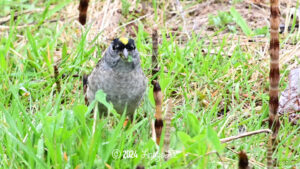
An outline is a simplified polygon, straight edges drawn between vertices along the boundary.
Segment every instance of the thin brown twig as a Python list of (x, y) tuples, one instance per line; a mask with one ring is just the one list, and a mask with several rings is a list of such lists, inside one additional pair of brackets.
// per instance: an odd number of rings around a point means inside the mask
[[(131, 21), (124, 24), (116, 28), (112, 31), (106, 36), (104, 37), (109, 37), (111, 35), (115, 33), (120, 29), (127, 26), (128, 25), (132, 24), (133, 23), (138, 22), (138, 21), (151, 16), (152, 14), (149, 13), (149, 14), (144, 15)], [(99, 33), (102, 33), (104, 31), (105, 27), (101, 29), (100, 29)], [(107, 39), (109, 38), (104, 38)]]
[(220, 140), (221, 143), (225, 143), (238, 139), (245, 137), (254, 135), (262, 133), (271, 133), (273, 132), (269, 129), (262, 129), (258, 130), (250, 132), (243, 133), (239, 135), (235, 136), (233, 136), (221, 139)]
[(170, 157), (169, 156), (170, 135), (171, 131), (171, 122), (173, 114), (173, 110), (172, 112), (173, 106), (172, 99), (169, 99), (168, 104), (168, 106), (165, 117), (165, 131), (164, 142), (164, 146), (163, 151), (164, 149), (165, 158), (164, 158), (166, 162)]
[[(15, 29), (18, 29), (16, 30), (20, 29), (32, 26), (34, 26), (34, 24), (26, 24), (24, 25), (16, 26)], [(3, 31), (10, 30), (11, 26), (6, 26), (0, 25), (0, 31)]]
[(59, 77), (58, 79), (59, 73), (57, 65), (52, 66), (54, 67), (54, 75), (57, 91), (59, 94), (61, 90), (60, 80)]
[(259, 3), (259, 5), (254, 3), (251, 1), (246, 0), (245, 2), (244, 0), (244, 2), (252, 5), (258, 9), (262, 9), (263, 8), (267, 9), (270, 7), (268, 5), (261, 3)]
[[(26, 24), (13, 27), (18, 30), (19, 29), (20, 29), (32, 26), (36, 26), (38, 23), (36, 22), (32, 22), (34, 23)], [(61, 18), (57, 19), (46, 20), (42, 23), (53, 23), (59, 21), (64, 21), (67, 19), (65, 18)], [(1, 25), (0, 26), (0, 31), (3, 31), (10, 30), (11, 26)], [(72, 16), (68, 17), (68, 20), (71, 20), (75, 18), (75, 16)]]
[(176, 0), (176, 3), (175, 3), (178, 10), (179, 10), (181, 18), (182, 18), (183, 22), (183, 29), (186, 34), (189, 40), (190, 38), (190, 36), (186, 28), (186, 21), (185, 14), (183, 10), (183, 8), (179, 0)]
[[(34, 9), (32, 10), (27, 10), (19, 12), (16, 12), (14, 15), (14, 20), (19, 16), (21, 15), (30, 14), (37, 12), (41, 12), (45, 10), (46, 9)], [(5, 24), (7, 22), (9, 22), (12, 16), (11, 15), (7, 15), (7, 16), (0, 18), (0, 25)]]
[[(65, 74), (62, 74), (61, 78), (64, 79), (67, 77), (69, 77), (69, 75)], [(81, 76), (77, 74), (73, 74), (75, 75), (70, 76), (76, 78), (79, 77), (81, 78)]]
[[(245, 137), (254, 135), (262, 133), (267, 133), (272, 134), (272, 130), (268, 129), (260, 129), (262, 130), (251, 131), (253, 132), (248, 132), (235, 136), (228, 137), (223, 139), (220, 139), (221, 144), (222, 143), (225, 143), (238, 139)], [(264, 166), (264, 164), (258, 162), (252, 159), (250, 159), (251, 162), (256, 164), (260, 166)], [(228, 149), (237, 154), (239, 153), (235, 151), (230, 148), (226, 147)], [(218, 153), (214, 151), (215, 152), (211, 152), (208, 154), (214, 153)], [(199, 159), (204, 156), (201, 156), (196, 159)], [(206, 155), (208, 155), (207, 153)]]
[(157, 57), (158, 59), (158, 36), (157, 27), (156, 25), (153, 29), (152, 38), (152, 46), (153, 44), (152, 53), (152, 76), (155, 78), (152, 80), (157, 80), (157, 76), (154, 75), (159, 71)]

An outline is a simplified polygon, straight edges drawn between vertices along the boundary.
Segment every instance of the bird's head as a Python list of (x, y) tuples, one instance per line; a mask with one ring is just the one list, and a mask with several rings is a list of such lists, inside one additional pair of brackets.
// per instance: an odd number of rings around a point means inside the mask
[(112, 48), (115, 53), (120, 56), (121, 59), (126, 62), (133, 62), (134, 58), (135, 60), (138, 55), (136, 49), (135, 43), (133, 39), (130, 39), (123, 37), (119, 38), (117, 38), (113, 40), (112, 44)]

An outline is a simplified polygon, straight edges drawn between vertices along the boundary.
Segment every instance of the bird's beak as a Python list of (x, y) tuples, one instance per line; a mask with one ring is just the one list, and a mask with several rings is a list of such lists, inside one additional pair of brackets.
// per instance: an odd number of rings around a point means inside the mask
[(122, 53), (120, 53), (121, 58), (126, 61), (128, 62), (132, 62), (132, 56), (129, 54), (127, 49), (125, 48)]
[(123, 56), (126, 61), (128, 58), (128, 52), (126, 48), (123, 50)]

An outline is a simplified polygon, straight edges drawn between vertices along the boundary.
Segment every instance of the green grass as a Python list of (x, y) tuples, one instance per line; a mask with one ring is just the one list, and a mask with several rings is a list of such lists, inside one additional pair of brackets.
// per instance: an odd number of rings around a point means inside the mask
[[(177, 41), (176, 36), (169, 36), (168, 30), (160, 28), (162, 41), (159, 46), (159, 64), (167, 69), (168, 73), (161, 71), (159, 75), (165, 101), (172, 97), (174, 101), (174, 114), (173, 118), (170, 149), (182, 152), (172, 156), (170, 160), (165, 162), (162, 157), (153, 155), (160, 150), (151, 139), (149, 119), (154, 119), (154, 103), (151, 83), (151, 36), (144, 29), (141, 22), (136, 39), (137, 47), (141, 54), (142, 66), (149, 79), (148, 92), (146, 99), (136, 113), (134, 122), (126, 130), (122, 126), (125, 116), (112, 113), (111, 117), (101, 118), (92, 118), (90, 114), (95, 104), (85, 107), (81, 79), (71, 76), (75, 74), (83, 75), (92, 71), (91, 62), (96, 62), (100, 59), (101, 53), (107, 46), (96, 42), (96, 38), (91, 41), (87, 40), (88, 29), (82, 29), (82, 36), (76, 35), (71, 23), (60, 24), (45, 22), (50, 18), (58, 19), (63, 16), (58, 13), (70, 4), (70, 0), (40, 2), (14, 1), (0, 0), (0, 4), (5, 4), (5, 10), (1, 12), (0, 16), (6, 16), (11, 10), (20, 11), (47, 7), (44, 12), (23, 15), (7, 23), (10, 29), (1, 33), (0, 48), (0, 78), (2, 82), (0, 86), (0, 156), (0, 168), (106, 168), (105, 164), (117, 168), (133, 168), (140, 164), (148, 168), (224, 168), (237, 168), (237, 155), (228, 149), (245, 150), (250, 157), (256, 161), (255, 168), (262, 168), (257, 162), (266, 164), (266, 149), (267, 135), (261, 134), (244, 138), (225, 144), (220, 144), (219, 139), (239, 134), (239, 129), (242, 125), (248, 132), (268, 127), (262, 121), (268, 117), (268, 68), (262, 66), (258, 60), (260, 56), (254, 53), (247, 53), (238, 41), (233, 42), (227, 36), (220, 38), (217, 45), (213, 43), (212, 37), (201, 38), (194, 34), (183, 46)], [(288, 117), (281, 117), (282, 122), (279, 134), (279, 143), (275, 156), (282, 168), (289, 168), (299, 164), (299, 126), (292, 126), (288, 121)], [(64, 74), (66, 78), (61, 78), (61, 91), (57, 92), (54, 76), (53, 65), (57, 56), (61, 59), (59, 66), (60, 78)], [(281, 69), (281, 84), (282, 88), (287, 85), (287, 70)], [(118, 150), (125, 156), (121, 158), (114, 158), (112, 153)], [(33, 22), (37, 24), (20, 29), (16, 29), (18, 25), (29, 24)], [(235, 47), (231, 54), (225, 48), (235, 43)], [(72, 46), (61, 36), (67, 34), (72, 42)], [(132, 153), (136, 156), (132, 158), (126, 158), (126, 153)], [(97, 100), (103, 100), (104, 96), (99, 92)], [(217, 117), (220, 112), (225, 112), (224, 118)], [(50, 4), (55, 6), (50, 10)], [(97, 52), (97, 59), (93, 56)]]

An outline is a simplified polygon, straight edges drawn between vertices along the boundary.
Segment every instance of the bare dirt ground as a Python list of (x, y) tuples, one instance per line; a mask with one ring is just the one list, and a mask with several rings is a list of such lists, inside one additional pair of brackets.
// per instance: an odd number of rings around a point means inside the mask
[[(265, 27), (269, 27), (269, 21), (270, 13), (268, 1), (261, 1), (257, 0), (253, 1), (247, 0), (240, 2), (210, 0), (199, 3), (192, 1), (169, 1), (157, 4), (157, 8), (153, 8), (152, 3), (145, 2), (136, 6), (136, 0), (129, 3), (128, 14), (122, 14), (123, 9), (121, 2), (117, 1), (91, 1), (88, 10), (88, 16), (86, 28), (90, 30), (87, 36), (88, 41), (96, 40), (103, 50), (114, 37), (129, 36), (135, 38), (140, 25), (146, 33), (151, 34), (154, 27), (158, 27), (158, 30), (167, 32), (167, 35), (171, 36), (175, 39), (177, 43), (183, 46), (193, 35), (197, 35), (200, 41), (204, 39), (204, 46), (209, 46), (211, 42), (217, 46), (214, 50), (209, 51), (211, 53), (218, 53), (221, 49), (224, 58), (231, 57), (233, 50), (238, 46), (246, 53), (253, 57), (245, 64), (252, 65), (260, 65), (262, 71), (266, 71), (269, 66), (269, 35), (248, 36), (244, 34), (240, 27), (237, 26), (237, 30), (234, 34), (227, 29), (220, 30), (209, 23), (210, 16), (217, 16), (219, 12), (229, 12), (233, 6), (246, 21), (249, 27), (253, 30)], [(295, 60), (300, 58), (300, 43), (288, 37), (300, 33), (297, 29), (292, 35), (286, 28), (280, 36), (282, 40), (280, 52), (280, 68), (289, 71), (299, 66)], [(287, 28), (292, 23), (291, 15), (293, 15), (297, 5), (296, 1), (284, 0), (281, 3), (281, 25)], [(62, 16), (70, 16), (71, 22), (77, 19), (78, 11), (74, 16), (74, 9), (78, 9), (78, 3), (71, 3), (64, 12)], [(265, 79), (264, 75), (259, 72), (255, 72), (249, 80), (257, 82), (255, 86), (259, 87), (263, 86), (264, 81), (256, 79)], [(81, 25), (77, 22), (72, 22), (78, 38), (80, 37)], [(71, 45), (75, 38), (70, 38), (69, 33), (66, 32), (63, 36)], [(227, 44), (221, 47), (218, 46), (225, 37)], [(204, 49), (200, 52), (204, 53), (209, 52)], [(288, 82), (288, 77), (283, 79)], [(232, 75), (236, 71), (232, 69)], [(265, 92), (269, 91), (266, 87)]]
[[(226, 46), (229, 55), (236, 46), (238, 40), (244, 50), (252, 54), (260, 56), (261, 62), (263, 66), (267, 66), (268, 62), (268, 46), (269, 36), (246, 37), (241, 30), (234, 34), (228, 34), (228, 30), (226, 29), (216, 34), (216, 30), (209, 25), (209, 16), (216, 16), (219, 11), (229, 11), (232, 6), (237, 10), (246, 21), (251, 29), (261, 28), (269, 25), (269, 5), (267, 2), (249, 1), (234, 3), (227, 1), (205, 1), (201, 3), (196, 3), (192, 1), (175, 3), (169, 2), (158, 4), (157, 13), (155, 17), (155, 10), (150, 3), (146, 3), (144, 8), (140, 5), (136, 5), (135, 1), (130, 3), (128, 15), (122, 15), (122, 5), (119, 1), (109, 2), (91, 1), (88, 10), (88, 16), (87, 23), (89, 30), (88, 39), (91, 40), (97, 36), (98, 43), (109, 43), (115, 37), (125, 35), (135, 37), (138, 29), (139, 23), (143, 23), (143, 29), (150, 34), (154, 25), (157, 25), (159, 29), (166, 30), (169, 34), (176, 35), (176, 39), (182, 44), (194, 33), (200, 37), (211, 37), (212, 42), (218, 43), (225, 36), (232, 45)], [(299, 43), (288, 40), (282, 44), (280, 53), (281, 57), (280, 61), (282, 65), (288, 65), (288, 70), (296, 67), (293, 56), (300, 56)], [(296, 1), (291, 1), (285, 0), (281, 2), (281, 25), (290, 25), (291, 20), (285, 17), (291, 14), (292, 9), (296, 7)], [(67, 6), (62, 15), (73, 20), (77, 19), (78, 13), (74, 15), (74, 9), (78, 9), (78, 3), (73, 3)], [(81, 25), (77, 22), (73, 23), (76, 31), (79, 36)], [(66, 33), (63, 37), (71, 43), (71, 39), (66, 36), (70, 33)], [(283, 38), (289, 35), (287, 31), (282, 37)], [(208, 40), (206, 44), (211, 43)]]

